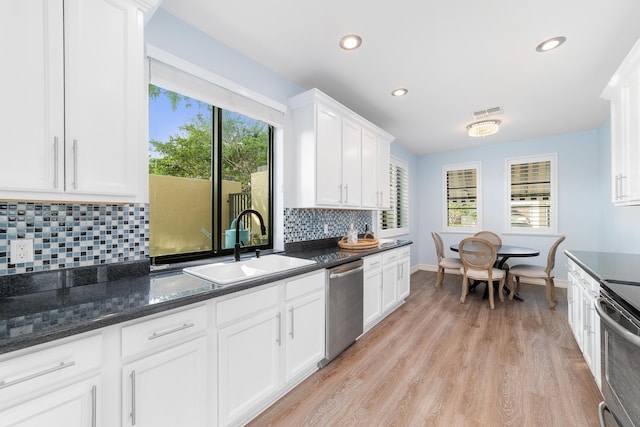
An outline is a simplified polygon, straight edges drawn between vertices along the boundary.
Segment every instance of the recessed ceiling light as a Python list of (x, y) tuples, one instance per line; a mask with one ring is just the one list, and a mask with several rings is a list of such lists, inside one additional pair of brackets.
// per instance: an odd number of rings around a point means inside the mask
[(405, 88), (396, 88), (398, 89), (394, 89), (391, 93), (392, 96), (397, 96), (397, 97), (406, 95), (408, 92), (409, 91)]
[(360, 47), (362, 43), (362, 39), (358, 35), (350, 34), (352, 35), (347, 35), (341, 38), (339, 43), (342, 48), (346, 50), (352, 50), (356, 49)]
[(541, 52), (545, 52), (556, 48), (563, 44), (566, 40), (566, 37), (562, 36), (558, 36), (544, 41), (541, 43), (536, 47), (536, 51)]
[(501, 121), (492, 119), (493, 120), (486, 120), (475, 122), (470, 124), (466, 127), (468, 136), (473, 137), (481, 137), (488, 136), (494, 134), (498, 132), (500, 127)]

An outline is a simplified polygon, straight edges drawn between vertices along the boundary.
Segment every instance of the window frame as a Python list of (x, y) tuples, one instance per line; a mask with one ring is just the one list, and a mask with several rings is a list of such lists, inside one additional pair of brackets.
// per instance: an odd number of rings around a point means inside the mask
[[(212, 187), (212, 214), (211, 218), (212, 244), (211, 250), (150, 256), (151, 261), (153, 265), (196, 260), (207, 258), (227, 256), (234, 254), (234, 248), (223, 248), (221, 235), (222, 225), (222, 132), (222, 112), (224, 108), (209, 104), (213, 107), (212, 116), (212, 138), (211, 144), (212, 156), (212, 168), (211, 173)], [(241, 252), (251, 251), (257, 249), (273, 249), (275, 240), (274, 219), (275, 194), (274, 189), (275, 171), (274, 167), (275, 127), (269, 123), (263, 122), (268, 128), (268, 170), (269, 174), (268, 189), (270, 195), (268, 205), (268, 218), (264, 224), (268, 231), (268, 240), (265, 244), (242, 247)], [(181, 96), (188, 96), (178, 92)]]
[[(391, 156), (389, 165), (390, 173), (389, 189), (390, 193), (390, 209), (382, 209), (378, 211), (377, 219), (378, 223), (378, 237), (384, 238), (410, 234), (410, 191), (409, 168), (407, 162), (394, 156)], [(407, 202), (406, 205), (406, 227), (397, 227), (398, 221), (396, 218), (396, 223), (394, 228), (389, 228), (383, 229), (382, 226), (381, 215), (386, 211), (393, 210), (396, 205), (395, 205), (391, 199), (391, 194), (393, 194), (391, 189), (395, 184), (397, 187), (397, 180), (392, 183), (392, 176), (397, 176), (396, 174), (391, 172), (393, 168), (403, 168), (406, 172), (406, 184), (405, 189)]]
[[(447, 164), (442, 166), (442, 226), (443, 232), (464, 233), (474, 233), (482, 230), (483, 215), (482, 196), (482, 163), (478, 161), (476, 162), (468, 162), (452, 164)], [(454, 171), (470, 170), (475, 168), (476, 172), (476, 222), (475, 226), (450, 226), (448, 222), (448, 187), (447, 172)]]
[[(556, 235), (558, 232), (558, 192), (557, 153), (549, 153), (547, 154), (533, 155), (505, 158), (505, 203), (504, 207), (505, 219), (505, 232), (512, 234), (537, 235)], [(550, 207), (550, 227), (537, 228), (525, 227), (513, 227), (511, 221), (511, 165), (541, 162), (550, 161), (550, 196), (551, 200)]]

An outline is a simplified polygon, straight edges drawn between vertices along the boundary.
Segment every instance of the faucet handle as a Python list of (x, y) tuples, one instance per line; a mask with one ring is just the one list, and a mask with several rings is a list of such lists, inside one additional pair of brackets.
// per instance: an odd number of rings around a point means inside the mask
[(260, 258), (261, 252), (260, 248), (255, 250), (256, 258)]

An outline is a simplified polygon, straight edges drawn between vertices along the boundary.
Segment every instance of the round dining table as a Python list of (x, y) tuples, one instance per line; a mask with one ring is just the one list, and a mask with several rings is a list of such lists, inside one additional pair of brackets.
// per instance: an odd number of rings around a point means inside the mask
[[(532, 248), (508, 245), (494, 245), (497, 255), (496, 268), (502, 269), (507, 260), (512, 257), (532, 257), (537, 256), (541, 253), (537, 250)], [(450, 249), (455, 252), (459, 252), (459, 243), (450, 245)], [(517, 300), (524, 301), (517, 294), (513, 297)], [(505, 289), (510, 292), (508, 284), (505, 284)], [(486, 294), (488, 290), (488, 286), (485, 290), (485, 294), (482, 298), (486, 298)], [(473, 287), (477, 286), (477, 284)]]
[[(508, 245), (494, 245), (496, 252), (498, 260), (497, 261), (497, 268), (501, 269), (507, 260), (512, 257), (532, 257), (537, 256), (541, 253), (538, 250), (531, 248)], [(455, 252), (458, 252), (459, 248), (459, 243), (450, 245), (450, 249)]]

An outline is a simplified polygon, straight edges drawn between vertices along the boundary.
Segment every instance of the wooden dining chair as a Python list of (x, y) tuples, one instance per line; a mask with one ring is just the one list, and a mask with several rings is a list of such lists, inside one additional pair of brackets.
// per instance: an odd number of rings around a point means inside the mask
[(446, 258), (444, 254), (444, 245), (441, 236), (435, 232), (431, 232), (435, 245), (438, 262), (438, 266), (437, 275), (435, 286), (437, 288), (443, 283), (444, 277), (445, 269), (452, 269), (458, 271), (460, 271), (462, 264), (461, 260), (458, 258)]
[(480, 231), (475, 234), (474, 237), (482, 238), (497, 246), (502, 245), (502, 241), (499, 235), (490, 231)]
[(463, 265), (461, 271), (463, 275), (462, 284), (462, 293), (460, 301), (463, 304), (469, 291), (469, 279), (472, 279), (487, 282), (490, 307), (494, 309), (494, 299), (493, 280), (499, 280), (499, 295), (500, 301), (504, 301), (504, 297), (503, 290), (506, 276), (504, 271), (493, 267), (497, 257), (495, 246), (490, 242), (484, 239), (475, 237), (463, 239), (459, 246), (459, 252)]
[(545, 279), (546, 293), (550, 308), (554, 309), (557, 303), (557, 297), (555, 291), (554, 276), (552, 271), (555, 265), (555, 258), (558, 246), (565, 240), (565, 236), (562, 236), (553, 243), (549, 250), (547, 258), (547, 263), (546, 267), (534, 265), (520, 264), (510, 267), (508, 274), (508, 279), (511, 289), (509, 297), (512, 300), (520, 283), (520, 277), (524, 277), (538, 279)]

